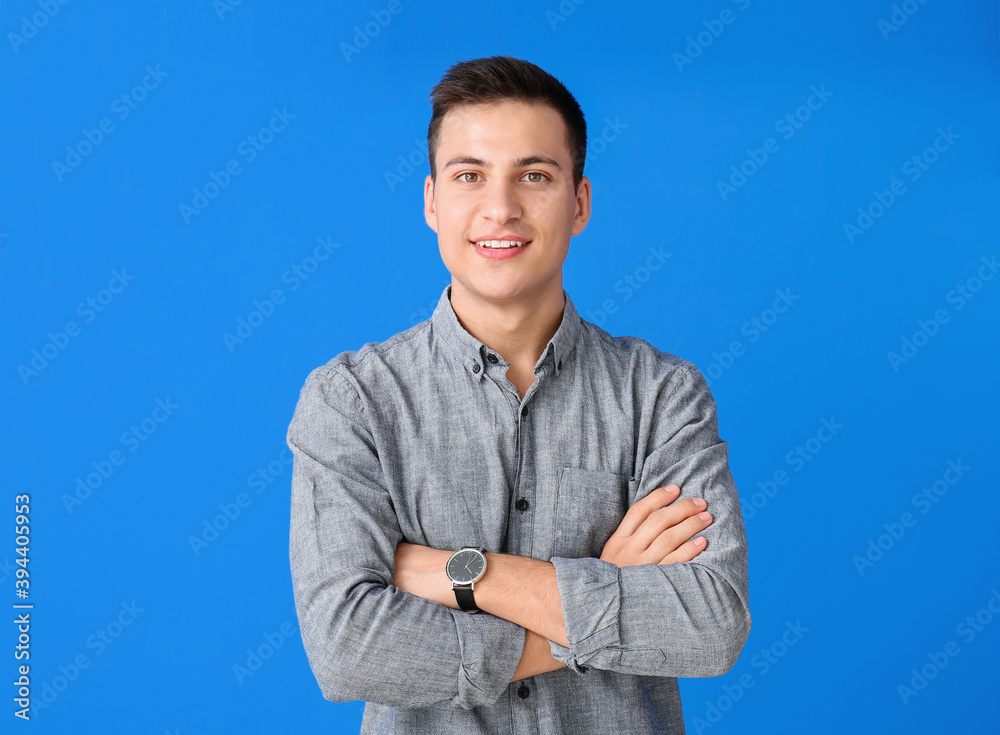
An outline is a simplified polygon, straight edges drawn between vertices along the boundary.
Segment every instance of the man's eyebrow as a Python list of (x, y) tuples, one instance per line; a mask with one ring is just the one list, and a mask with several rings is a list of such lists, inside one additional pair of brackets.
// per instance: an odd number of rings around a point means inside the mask
[[(554, 159), (544, 156), (532, 155), (515, 160), (511, 162), (511, 168), (519, 168), (539, 164), (546, 164), (561, 170), (560, 164)], [(492, 168), (492, 165), (481, 159), (469, 156), (462, 156), (453, 158), (446, 163), (442, 170), (445, 170), (451, 167), (461, 165), (470, 165), (487, 169)]]

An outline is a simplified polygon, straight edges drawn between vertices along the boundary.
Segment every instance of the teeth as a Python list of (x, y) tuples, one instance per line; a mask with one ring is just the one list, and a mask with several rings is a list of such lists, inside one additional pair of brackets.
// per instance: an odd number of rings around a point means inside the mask
[(506, 249), (512, 247), (516, 247), (524, 245), (525, 243), (514, 241), (490, 240), (486, 241), (478, 241), (476, 244), (481, 247), (496, 248), (501, 248)]

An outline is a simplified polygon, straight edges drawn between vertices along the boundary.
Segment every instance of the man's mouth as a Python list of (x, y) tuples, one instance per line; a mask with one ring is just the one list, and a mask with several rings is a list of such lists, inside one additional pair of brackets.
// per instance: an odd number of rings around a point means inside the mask
[(473, 243), (479, 247), (493, 249), (505, 249), (521, 247), (530, 243), (530, 240), (521, 241), (519, 240), (480, 240)]

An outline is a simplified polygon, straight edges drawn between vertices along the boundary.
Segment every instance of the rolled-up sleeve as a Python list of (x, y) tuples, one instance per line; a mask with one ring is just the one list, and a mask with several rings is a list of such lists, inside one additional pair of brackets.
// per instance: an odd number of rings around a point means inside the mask
[(399, 590), (392, 585), (395, 549), (402, 537), (390, 493), (385, 486), (376, 445), (356, 389), (334, 364), (315, 369), (306, 380), (286, 437), (294, 456), (291, 505), (290, 558), (295, 602), (306, 653), (324, 697), (334, 701), (364, 700), (392, 706), (420, 707), (445, 701), (464, 709), (495, 702), (507, 688), (523, 652), (525, 629), (487, 613), (471, 615)]
[(681, 497), (704, 497), (714, 522), (702, 534), (708, 541), (706, 549), (691, 562), (666, 565), (648, 564), (621, 568), (596, 558), (553, 558), (561, 598), (569, 648), (551, 642), (552, 655), (580, 674), (589, 666), (631, 674), (682, 677), (704, 677), (724, 674), (735, 664), (752, 626), (748, 603), (747, 542), (737, 491), (728, 464), (728, 446), (719, 437), (716, 406), (704, 377), (691, 365), (659, 388), (648, 419), (639, 432), (641, 470), (633, 503), (655, 489), (673, 483), (681, 487)]

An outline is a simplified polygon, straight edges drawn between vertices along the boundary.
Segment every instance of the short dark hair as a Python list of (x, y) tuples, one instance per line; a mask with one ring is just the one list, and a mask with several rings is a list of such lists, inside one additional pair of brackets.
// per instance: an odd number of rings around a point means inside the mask
[(447, 113), (459, 107), (484, 103), (496, 103), (508, 100), (548, 104), (560, 114), (566, 124), (568, 144), (572, 159), (574, 189), (578, 189), (583, 173), (586, 158), (587, 140), (586, 120), (577, 100), (560, 81), (533, 63), (508, 56), (493, 56), (460, 62), (451, 66), (431, 92), (432, 114), (428, 129), (428, 154), (432, 179), (436, 182), (435, 158), (441, 124)]

